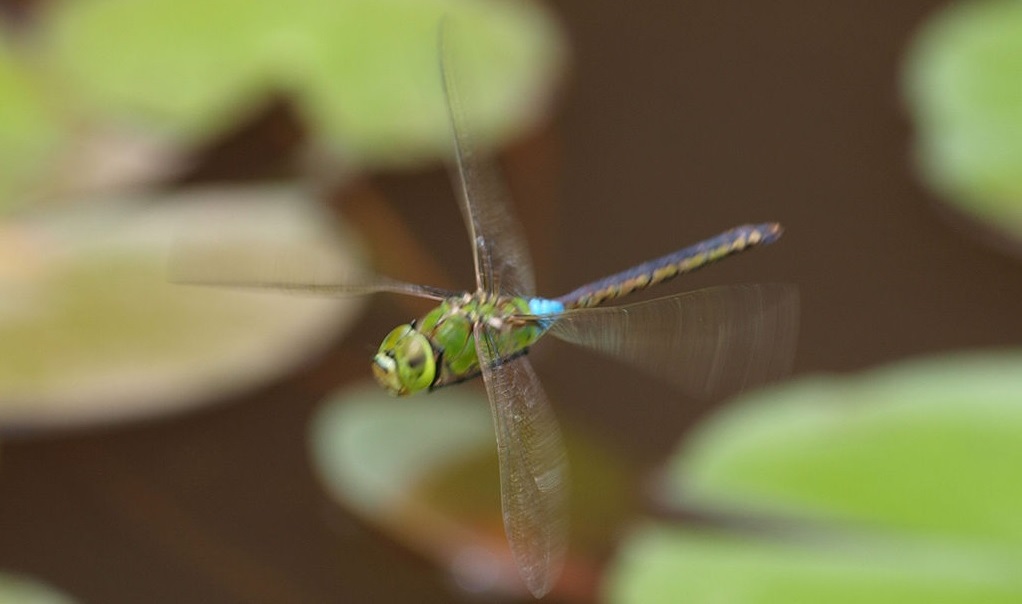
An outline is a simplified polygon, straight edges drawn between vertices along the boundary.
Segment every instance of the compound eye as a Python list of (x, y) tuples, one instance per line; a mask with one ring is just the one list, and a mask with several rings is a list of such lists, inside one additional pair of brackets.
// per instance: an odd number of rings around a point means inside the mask
[(397, 395), (408, 395), (428, 389), (435, 379), (436, 373), (436, 360), (430, 340), (407, 324), (393, 329), (384, 339), (373, 361), (373, 373), (378, 383), (391, 393)]
[(436, 374), (436, 365), (432, 347), (427, 338), (420, 333), (412, 331), (406, 338), (402, 339), (401, 344), (396, 350), (396, 359), (399, 367), (400, 381), (409, 394), (427, 389), (433, 381)]
[(413, 327), (408, 324), (404, 324), (397, 327), (390, 331), (384, 339), (380, 346), (379, 352), (386, 352), (393, 356), (393, 352), (408, 335), (415, 333)]
[(408, 367), (413, 370), (421, 370), (426, 363), (426, 353), (423, 349), (420, 342), (416, 341), (411, 341), (407, 348), (405, 360)]

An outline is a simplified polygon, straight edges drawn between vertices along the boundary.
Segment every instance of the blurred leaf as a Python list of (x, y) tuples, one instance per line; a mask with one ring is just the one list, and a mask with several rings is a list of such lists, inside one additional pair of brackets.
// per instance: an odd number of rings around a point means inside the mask
[(18, 61), (0, 33), (0, 159), (0, 214), (22, 205), (26, 187), (42, 173), (45, 161), (53, 156), (61, 137), (59, 128), (40, 90), (35, 88), (27, 66)]
[(390, 396), (375, 384), (342, 390), (329, 404), (324, 405), (312, 424), (311, 441), (313, 458), (325, 483), (339, 499), (368, 516), (383, 515), (402, 506), (428, 474), (465, 456), (470, 456), (493, 447), (492, 425), (486, 401), (475, 392), (465, 388), (420, 400), (398, 399)]
[[(521, 591), (518, 575), (503, 540), (498, 497), (484, 497), (494, 519), (485, 530), (479, 531), (444, 509), (435, 508), (416, 494), (428, 476), (456, 463), (461, 458), (484, 454), (495, 447), (487, 403), (477, 392), (466, 388), (450, 389), (416, 399), (394, 399), (375, 384), (342, 390), (313, 418), (310, 437), (311, 454), (321, 480), (334, 497), (369, 522), (386, 530), (402, 543), (437, 560), (439, 564), (478, 590)], [(498, 484), (495, 467), (489, 477), (479, 476), (486, 492)], [(475, 560), (467, 567), (465, 560)]]
[(72, 79), (72, 90), (109, 117), (145, 123), (150, 120), (187, 138), (203, 137), (259, 102), (268, 85), (269, 61), (262, 46), (274, 30), (287, 26), (290, 4), (247, 0), (96, 0), (81, 2), (58, 3), (51, 8), (47, 41), (56, 67)]
[(0, 572), (0, 604), (71, 604), (75, 601), (70, 597), (54, 588), (22, 575)]
[(442, 93), (439, 50), (439, 24), (442, 16), (449, 16), (451, 50), (466, 111), (480, 144), (495, 144), (521, 132), (537, 119), (546, 102), (553, 79), (560, 73), (565, 51), (559, 33), (548, 14), (533, 3), (450, 0), (388, 0), (373, 2), (344, 2), (335, 10), (322, 12), (305, 29), (316, 46), (309, 55), (307, 86), (302, 97), (318, 130), (327, 136), (328, 140), (358, 161), (407, 162), (451, 153), (451, 134)]
[(974, 604), (1007, 604), (1022, 601), (1022, 582), (1017, 573), (1019, 559), (1007, 560), (974, 552), (942, 549), (929, 542), (915, 543), (872, 541), (785, 541), (737, 537), (721, 533), (687, 531), (665, 526), (646, 526), (630, 538), (608, 580), (607, 600), (614, 603), (659, 604), (713, 604), (721, 602), (736, 604), (789, 604), (795, 602), (825, 602), (829, 604)]
[(96, 202), (45, 214), (23, 215), (0, 226), (0, 359), (0, 425), (24, 427), (73, 424), (147, 415), (206, 401), (277, 375), (323, 345), (343, 326), (351, 324), (363, 301), (318, 299), (275, 293), (256, 293), (174, 285), (167, 281), (166, 251), (175, 238), (213, 236), (224, 250), (286, 244), (299, 248), (313, 246), (343, 266), (354, 266), (353, 249), (339, 238), (314, 202), (293, 188), (241, 188), (191, 191), (159, 198)]
[(1022, 236), (1022, 4), (1016, 0), (977, 0), (950, 4), (926, 23), (914, 40), (906, 58), (904, 86), (917, 127), (916, 152), (924, 179), (957, 208), (1018, 239)]
[(450, 136), (440, 97), (437, 33), (441, 15), (450, 14), (461, 24), (472, 59), (464, 62), (472, 108), (480, 113), (481, 136), (508, 136), (533, 119), (562, 61), (563, 49), (548, 15), (533, 4), (460, 0), (299, 0), (287, 3), (244, 0), (104, 0), (57, 4), (50, 34), (55, 63), (68, 72), (86, 100), (110, 117), (154, 122), (186, 139), (203, 139), (262, 103), (270, 91), (292, 92), (326, 146), (344, 152), (352, 162), (407, 162), (447, 152)]
[[(633, 538), (609, 584), (616, 601), (761, 602), (1005, 602), (1022, 600), (1022, 485), (1014, 479), (1022, 460), (1022, 353), (965, 354), (905, 363), (850, 378), (814, 378), (749, 396), (708, 422), (673, 458), (668, 475), (668, 497), (675, 506), (737, 514), (740, 518), (766, 520), (775, 530), (744, 535), (699, 534), (653, 525)], [(659, 592), (661, 600), (646, 597)]]
[(816, 378), (767, 392), (733, 407), (705, 426), (674, 460), (670, 469), (676, 496), (686, 501), (752, 512), (774, 512), (879, 526), (919, 534), (1022, 546), (1022, 482), (1004, 479), (1022, 467), (1022, 352), (984, 355), (963, 355), (908, 363), (870, 372), (860, 378)]
[[(468, 386), (447, 388), (422, 397), (395, 399), (374, 384), (341, 390), (319, 411), (310, 428), (311, 455), (322, 481), (337, 500), (408, 547), (423, 552), (451, 571), (467, 589), (523, 593), (524, 589), (506, 543), (501, 516), (495, 438), (485, 393)], [(596, 561), (607, 554), (624, 519), (632, 513), (634, 504), (623, 464), (595, 445), (568, 432), (566, 438), (572, 466), (571, 548), (563, 582), (556, 588), (561, 594), (591, 591)]]

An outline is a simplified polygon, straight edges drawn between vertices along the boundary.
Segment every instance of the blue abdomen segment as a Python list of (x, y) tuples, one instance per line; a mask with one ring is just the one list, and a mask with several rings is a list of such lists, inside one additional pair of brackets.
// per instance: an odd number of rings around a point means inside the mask
[(765, 223), (740, 226), (714, 237), (578, 288), (556, 299), (567, 309), (591, 307), (611, 299), (617, 298), (667, 280), (684, 273), (690, 272), (728, 256), (756, 246), (772, 243), (780, 237), (783, 229), (778, 223)]
[[(566, 309), (564, 305), (561, 301), (541, 298), (530, 298), (528, 304), (530, 313), (534, 315), (555, 315), (561, 313)], [(553, 322), (553, 317), (541, 319), (538, 322), (543, 329), (547, 329)]]

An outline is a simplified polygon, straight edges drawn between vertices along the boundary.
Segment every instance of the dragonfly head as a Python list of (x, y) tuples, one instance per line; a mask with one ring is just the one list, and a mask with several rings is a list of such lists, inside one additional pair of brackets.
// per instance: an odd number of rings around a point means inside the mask
[(391, 394), (401, 396), (417, 393), (428, 389), (436, 377), (436, 357), (429, 339), (415, 329), (413, 324), (407, 324), (395, 328), (386, 336), (373, 360), (372, 371), (377, 382)]

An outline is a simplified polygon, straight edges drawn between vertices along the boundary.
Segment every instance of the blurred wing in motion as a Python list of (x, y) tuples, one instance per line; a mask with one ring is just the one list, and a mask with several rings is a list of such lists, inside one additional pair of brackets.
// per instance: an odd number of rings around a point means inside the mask
[(776, 284), (715, 287), (624, 306), (570, 310), (556, 316), (549, 333), (563, 340), (606, 353), (676, 385), (687, 393), (702, 398), (728, 395), (782, 376), (790, 371), (796, 344), (799, 319), (799, 299), (797, 286)]
[(504, 524), (513, 557), (529, 590), (538, 598), (547, 593), (560, 575), (566, 550), (567, 536), (567, 460), (559, 429), (542, 387), (525, 355), (504, 358), (484, 325), (476, 325), (475, 340), (496, 431)]
[(519, 296), (532, 296), (535, 288), (531, 260), (519, 222), (513, 215), (507, 190), (492, 159), (485, 156), (469, 135), (471, 131), (459, 92), (456, 64), (451, 48), (450, 19), (446, 17), (441, 23), (439, 37), (442, 80), (448, 115), (453, 134), (458, 177), (455, 187), (463, 217), (472, 243), (478, 289), (493, 294), (500, 293)]
[(303, 247), (294, 245), (276, 246), (263, 244), (250, 246), (196, 245), (179, 245), (173, 249), (168, 264), (168, 281), (180, 284), (246, 289), (256, 289), (322, 296), (350, 296), (384, 292), (396, 293), (437, 300), (453, 296), (458, 294), (443, 289), (407, 283), (354, 268), (327, 251), (310, 246)]

